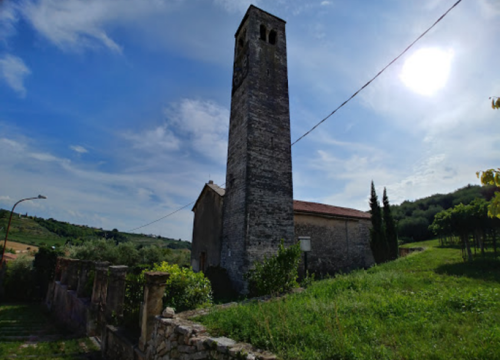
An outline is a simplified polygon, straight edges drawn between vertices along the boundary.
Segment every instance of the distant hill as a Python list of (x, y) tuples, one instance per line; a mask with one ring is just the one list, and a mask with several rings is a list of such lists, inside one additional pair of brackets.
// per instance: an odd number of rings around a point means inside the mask
[[(108, 230), (80, 225), (76, 225), (52, 219), (46, 219), (14, 213), (9, 233), (10, 240), (37, 246), (46, 245), (63, 245), (68, 242), (77, 243), (93, 239), (103, 239), (114, 240), (116, 243), (130, 241), (144, 246), (153, 245), (174, 249), (186, 249), (191, 250), (191, 242), (158, 236), (121, 232), (116, 229)], [(4, 239), (10, 213), (8, 210), (0, 209), (0, 236)]]
[(461, 203), (467, 205), (477, 198), (483, 198), (490, 201), (496, 189), (494, 186), (488, 186), (468, 185), (448, 194), (437, 194), (413, 201), (405, 201), (399, 205), (395, 205), (391, 206), (392, 213), (394, 218), (398, 224), (398, 237), (405, 242), (419, 241), (428, 240), (436, 237), (428, 228), (433, 221), (435, 215), (439, 212), (453, 207)]

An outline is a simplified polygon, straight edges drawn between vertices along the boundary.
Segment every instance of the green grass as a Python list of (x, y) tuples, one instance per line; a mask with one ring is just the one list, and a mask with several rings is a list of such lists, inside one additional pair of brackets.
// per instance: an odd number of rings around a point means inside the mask
[(74, 359), (99, 358), (99, 349), (89, 338), (81, 337), (68, 336), (67, 332), (53, 325), (52, 321), (44, 314), (39, 305), (29, 304), (24, 304), (20, 305), (0, 305), (0, 359), (13, 358), (60, 359)]
[(426, 243), (427, 250), (371, 269), (316, 282), (303, 293), (292, 295), (284, 299), (263, 303), (254, 302), (221, 311), (215, 311), (200, 320), (216, 335), (224, 335), (238, 340), (252, 343), (256, 347), (270, 350), (285, 359), (500, 359), (500, 260), (490, 254), (469, 264), (462, 261), (460, 249), (437, 248), (437, 241)]
[[(44, 245), (51, 246), (62, 246), (69, 240), (76, 242), (104, 238), (102, 234), (103, 230), (89, 227), (84, 227), (54, 220), (46, 220), (38, 218), (36, 222), (34, 218), (21, 216), (15, 212), (10, 227), (8, 239), (14, 241), (30, 245), (40, 246)], [(160, 238), (139, 234), (120, 232), (122, 239), (130, 241), (137, 245), (147, 246), (154, 245), (179, 250), (184, 249), (191, 250), (191, 243), (186, 241), (180, 241), (173, 239), (164, 237)], [(4, 239), (7, 226), (10, 215), (10, 211), (0, 209), (0, 239)], [(103, 231), (107, 233), (112, 233), (112, 231)], [(4, 245), (2, 240), (0, 245)]]

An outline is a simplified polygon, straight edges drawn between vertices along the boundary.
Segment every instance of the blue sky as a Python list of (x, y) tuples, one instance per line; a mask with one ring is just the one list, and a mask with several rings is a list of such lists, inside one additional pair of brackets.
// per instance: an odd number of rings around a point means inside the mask
[[(159, 218), (195, 200), (207, 180), (224, 183), (231, 86), (234, 34), (251, 1), (235, 0), (29, 0), (3, 1), (0, 5), (0, 207), (9, 209), (17, 199), (44, 194), (49, 199), (22, 203), (17, 210), (39, 216), (110, 229), (129, 230)], [(497, 0), (465, 0), (406, 54), (345, 107), (292, 148), (294, 198), (367, 210), (371, 179), (380, 193), (385, 186), (392, 204), (449, 191), (477, 182), (475, 171), (500, 166), (500, 112), (491, 110), (488, 96), (500, 96), (499, 48), (500, 4)], [(292, 141), (297, 139), (365, 83), (437, 19), (456, 0), (310, 1), (254, 0), (253, 4), (286, 20)], [(432, 94), (423, 94), (403, 82), (405, 62), (426, 48), (444, 56), (447, 65), (430, 76), (429, 83), (445, 73), (450, 73)], [(191, 206), (173, 215), (138, 232), (191, 240), (192, 223)], [(409, 70), (417, 79), (424, 79), (429, 69)], [(427, 68), (440, 61), (437, 56)]]

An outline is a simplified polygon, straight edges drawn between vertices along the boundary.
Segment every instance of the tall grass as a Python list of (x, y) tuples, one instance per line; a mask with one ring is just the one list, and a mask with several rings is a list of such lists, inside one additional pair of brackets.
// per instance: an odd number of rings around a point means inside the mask
[(432, 246), (425, 251), (364, 271), (360, 271), (317, 282), (302, 293), (266, 303), (252, 303), (220, 311), (215, 311), (200, 320), (214, 333), (231, 337), (271, 351), (286, 359), (500, 359), (500, 260), (491, 257), (477, 260), (470, 264), (462, 262), (460, 250), (439, 248)]

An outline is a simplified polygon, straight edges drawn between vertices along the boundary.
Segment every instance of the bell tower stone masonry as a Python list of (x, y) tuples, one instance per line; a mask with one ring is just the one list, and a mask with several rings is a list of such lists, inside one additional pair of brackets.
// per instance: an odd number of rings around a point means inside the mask
[(290, 124), (285, 25), (284, 21), (254, 6), (250, 6), (235, 35), (235, 46), (226, 181), (226, 189), (223, 206), (223, 221), (221, 259), (221, 266), (226, 269), (233, 286), (238, 292), (247, 293), (247, 285), (243, 276), (252, 266), (255, 261), (262, 260), (267, 256), (276, 254), (282, 238), (287, 246), (292, 245), (294, 236), (292, 171), (291, 156)]

